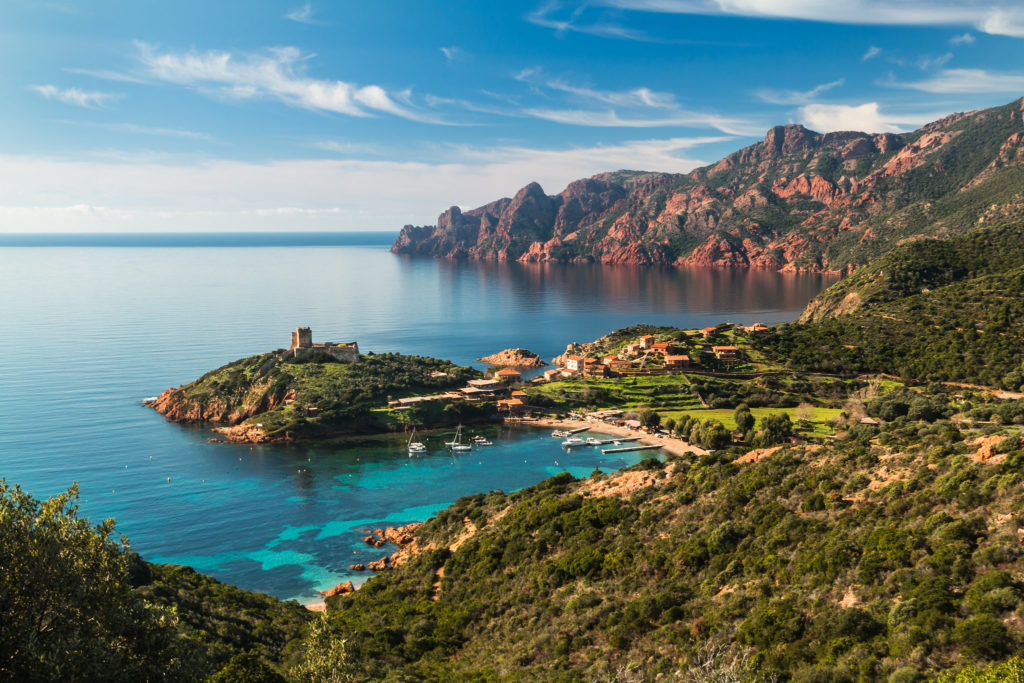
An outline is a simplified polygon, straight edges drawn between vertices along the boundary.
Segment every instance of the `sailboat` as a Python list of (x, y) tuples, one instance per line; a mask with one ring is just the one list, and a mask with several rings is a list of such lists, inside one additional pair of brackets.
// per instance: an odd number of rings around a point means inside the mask
[(461, 436), (462, 424), (458, 425), (455, 437), (453, 441), (447, 443), (447, 444), (453, 452), (466, 452), (472, 450), (472, 446), (468, 444), (461, 444)]
[(415, 433), (415, 428), (413, 428), (407, 447), (410, 456), (426, 452), (427, 448), (422, 442), (414, 441), (413, 440)]

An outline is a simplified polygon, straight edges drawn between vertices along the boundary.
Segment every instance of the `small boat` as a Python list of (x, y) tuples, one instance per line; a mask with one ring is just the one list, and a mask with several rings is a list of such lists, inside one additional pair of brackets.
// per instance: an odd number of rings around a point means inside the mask
[(594, 437), (588, 437), (586, 440), (586, 445), (591, 446), (598, 446), (603, 445), (603, 441)]
[(489, 446), (494, 444), (485, 437), (480, 435), (475, 435), (472, 440), (474, 445), (485, 446)]
[(472, 445), (468, 444), (461, 444), (461, 433), (462, 427), (460, 424), (457, 429), (455, 439), (451, 442), (447, 442), (447, 444), (453, 452), (466, 452), (472, 450)]
[(554, 430), (551, 435), (554, 438), (564, 438), (570, 436), (570, 434), (568, 431), (560, 430)]
[(562, 446), (567, 448), (583, 446), (587, 445), (587, 443), (584, 439), (576, 437), (570, 437), (562, 442)]
[(413, 441), (415, 433), (415, 427), (410, 436), (407, 447), (410, 456), (416, 454), (425, 453), (427, 450), (426, 446), (421, 442)]
[(147, 406), (152, 405), (158, 400), (159, 396), (154, 396), (148, 397), (142, 399), (141, 404)]

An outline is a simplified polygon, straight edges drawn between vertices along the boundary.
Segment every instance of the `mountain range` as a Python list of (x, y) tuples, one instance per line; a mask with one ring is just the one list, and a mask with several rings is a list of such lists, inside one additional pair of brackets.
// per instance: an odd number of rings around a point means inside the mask
[(815, 132), (797, 124), (772, 127), (761, 141), (686, 174), (633, 171), (608, 172), (572, 182), (558, 195), (547, 195), (538, 183), (530, 183), (514, 195), (465, 212), (454, 206), (441, 214), (435, 226), (404, 226), (391, 249), (394, 253), (505, 261), (770, 268), (784, 271), (849, 272), (905, 241), (929, 237), (948, 238), (981, 226), (996, 225), (1021, 218), (1024, 208), (1024, 98), (999, 107), (949, 115), (910, 133)]

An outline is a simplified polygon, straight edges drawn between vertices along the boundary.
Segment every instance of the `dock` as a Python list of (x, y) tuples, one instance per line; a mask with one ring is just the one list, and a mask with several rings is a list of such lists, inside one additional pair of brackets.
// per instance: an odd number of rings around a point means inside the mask
[(659, 445), (637, 445), (633, 446), (629, 446), (620, 448), (602, 449), (602, 454), (618, 453), (649, 450), (659, 450), (663, 447)]
[(592, 443), (588, 445), (600, 445), (617, 444), (641, 440), (641, 437), (617, 437), (608, 439), (600, 440), (595, 439), (596, 443)]
[(583, 427), (574, 429), (569, 430), (565, 430), (570, 434), (574, 434), (583, 432), (587, 431), (591, 428), (589, 427)]

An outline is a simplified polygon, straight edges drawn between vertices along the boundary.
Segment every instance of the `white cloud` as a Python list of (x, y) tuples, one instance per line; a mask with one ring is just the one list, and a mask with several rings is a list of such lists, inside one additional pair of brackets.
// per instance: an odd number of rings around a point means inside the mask
[(845, 79), (841, 78), (831, 82), (822, 84), (806, 91), (763, 89), (759, 90), (755, 93), (760, 99), (771, 104), (788, 105), (806, 104), (812, 101), (823, 93), (844, 83)]
[(840, 3), (833, 0), (599, 0), (603, 5), (623, 9), (665, 13), (714, 15), (735, 15), (771, 19), (794, 19), (847, 24), (937, 26), (947, 25), (970, 25), (986, 33), (1024, 38), (1024, 7), (1007, 5), (993, 0), (844, 0)]
[(868, 61), (882, 53), (882, 49), (876, 46), (870, 46), (867, 50), (862, 57), (862, 61)]
[(563, 124), (592, 127), (646, 128), (678, 126), (710, 127), (732, 135), (752, 135), (758, 133), (761, 129), (744, 120), (715, 115), (681, 111), (662, 116), (650, 117), (623, 117), (611, 109), (602, 111), (596, 110), (527, 108), (522, 111), (525, 115)]
[(548, 192), (560, 192), (570, 181), (604, 171), (626, 168), (684, 172), (705, 163), (680, 154), (695, 146), (725, 139), (716, 137), (629, 141), (617, 145), (549, 150), (516, 147), (439, 147), (437, 155), (448, 160), (428, 163), (357, 159), (299, 160), (259, 163), (219, 160), (199, 163), (86, 161), (0, 155), (0, 227), (21, 232), (100, 231), (259, 230), (319, 230), (398, 228), (407, 223), (432, 223), (440, 212), (452, 204), (476, 206), (510, 195), (529, 182), (538, 180)]
[(811, 129), (821, 132), (844, 131), (858, 131), (870, 133), (901, 132), (910, 127), (916, 127), (940, 117), (931, 113), (917, 113), (900, 115), (882, 112), (878, 102), (870, 102), (859, 105), (826, 104), (820, 103), (808, 104), (800, 109), (801, 121)]
[(975, 38), (972, 34), (968, 33), (963, 34), (954, 36), (949, 41), (950, 44), (955, 45), (972, 44), (975, 42)]
[(116, 132), (143, 135), (164, 136), (203, 140), (213, 139), (209, 134), (182, 129), (142, 125), (130, 123), (107, 123), (65, 120), (61, 122), (70, 125), (99, 128)]
[(285, 18), (299, 23), (314, 24), (313, 15), (313, 10), (310, 2), (307, 2), (303, 5), (285, 14)]
[(93, 91), (84, 91), (74, 87), (62, 89), (54, 85), (35, 85), (31, 88), (47, 99), (86, 108), (96, 108), (101, 107), (107, 102), (120, 96), (116, 94)]
[(917, 64), (923, 70), (928, 70), (943, 66), (954, 56), (949, 52), (937, 56), (925, 55), (918, 59)]
[[(760, 128), (743, 119), (690, 111), (679, 105), (674, 95), (641, 87), (617, 91), (575, 85), (556, 79), (550, 79), (544, 82), (534, 78), (540, 73), (540, 69), (526, 69), (516, 75), (515, 79), (532, 84), (534, 87), (568, 95), (569, 105), (564, 107), (526, 107), (519, 111), (521, 115), (569, 125), (593, 127), (612, 127), (643, 128), (677, 126), (709, 127), (733, 135), (750, 135), (760, 133)], [(595, 104), (602, 108), (594, 109)]]
[(947, 69), (941, 71), (932, 78), (913, 82), (891, 81), (885, 84), (894, 87), (918, 90), (926, 92), (947, 94), (956, 93), (1019, 93), (1024, 90), (1024, 74), (1016, 73), (996, 73), (981, 69)]
[(643, 32), (628, 28), (612, 21), (605, 20), (587, 23), (579, 22), (586, 5), (582, 4), (576, 7), (567, 19), (556, 19), (552, 15), (560, 9), (560, 3), (555, 0), (551, 1), (534, 11), (526, 15), (526, 20), (533, 24), (554, 30), (559, 33), (574, 32), (609, 38), (649, 42), (657, 41)]
[(456, 45), (439, 48), (445, 57), (447, 61), (452, 62), (465, 55), (465, 52)]
[(139, 42), (140, 60), (151, 76), (157, 79), (197, 89), (231, 99), (246, 99), (265, 96), (274, 98), (293, 106), (359, 117), (374, 116), (374, 112), (382, 112), (421, 122), (444, 123), (435, 117), (398, 105), (388, 92), (378, 85), (359, 86), (346, 82), (310, 78), (304, 75), (306, 62), (312, 57), (293, 47), (272, 48), (264, 55), (246, 55), (237, 57), (228, 52), (217, 51), (159, 54), (153, 46)]

